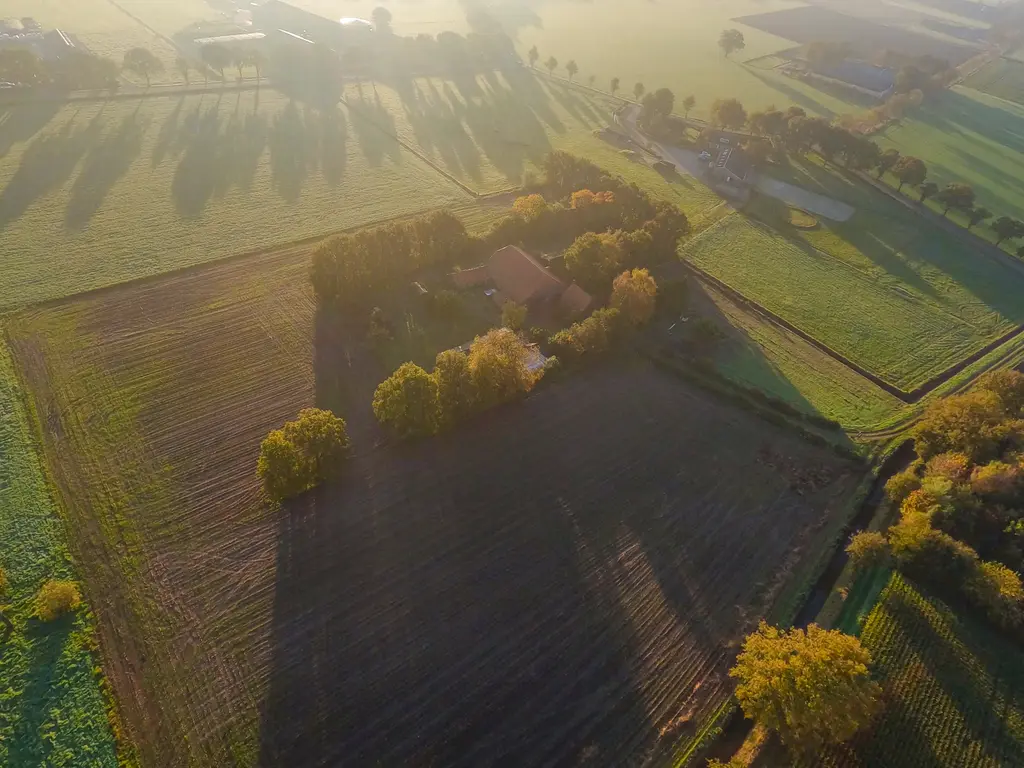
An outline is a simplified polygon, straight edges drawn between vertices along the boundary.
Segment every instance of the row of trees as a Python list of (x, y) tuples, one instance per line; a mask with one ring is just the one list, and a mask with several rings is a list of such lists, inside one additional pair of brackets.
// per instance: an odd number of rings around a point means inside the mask
[(405, 363), (376, 388), (372, 405), (374, 414), (381, 423), (403, 436), (429, 435), (451, 427), (478, 411), (512, 400), (530, 391), (543, 375), (543, 369), (531, 369), (532, 352), (520, 334), (508, 328), (497, 328), (474, 340), (468, 354), (458, 350), (447, 350), (436, 356), (434, 371), (427, 373), (422, 367), (410, 362)]
[(853, 537), (848, 550), (855, 565), (894, 564), (909, 575), (972, 603), (995, 623), (1024, 637), (1024, 589), (1016, 572), (1024, 562), (1024, 469), (1019, 452), (1024, 446), (1024, 374), (1004, 370), (983, 377), (970, 393), (938, 400), (926, 412), (913, 433), (919, 460), (909, 469), (892, 477), (886, 487), (890, 499), (900, 506), (900, 521), (885, 535), (869, 532)]

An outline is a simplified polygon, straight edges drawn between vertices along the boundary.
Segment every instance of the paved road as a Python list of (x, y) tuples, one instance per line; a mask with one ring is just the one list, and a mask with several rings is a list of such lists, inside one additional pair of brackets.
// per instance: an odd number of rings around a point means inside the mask
[[(761, 193), (821, 217), (841, 222), (850, 219), (855, 212), (854, 208), (842, 202), (785, 182), (757, 173), (754, 187)], [(615, 116), (616, 123), (637, 143), (646, 148), (654, 154), (675, 164), (677, 168), (699, 180), (704, 178), (708, 163), (699, 159), (698, 154), (690, 150), (656, 141), (642, 134), (636, 124), (640, 107), (631, 103)]]

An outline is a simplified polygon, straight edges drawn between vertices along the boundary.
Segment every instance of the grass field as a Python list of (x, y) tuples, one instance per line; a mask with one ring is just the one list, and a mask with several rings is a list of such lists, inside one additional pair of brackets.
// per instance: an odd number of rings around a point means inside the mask
[[(820, 542), (822, 528), (842, 514), (855, 477), (850, 466), (793, 436), (641, 365), (575, 376), (434, 441), (394, 445), (384, 441), (369, 410), (373, 388), (386, 373), (357, 332), (313, 311), (303, 251), (293, 248), (276, 255), (225, 263), (16, 315), (9, 328), (16, 357), (27, 378), (68, 520), (78, 533), (74, 546), (100, 619), (106, 667), (145, 765), (304, 764), (312, 759), (477, 765), (502, 755), (514, 764), (571, 761), (590, 754), (612, 763), (689, 738), (730, 691), (725, 673), (737, 638), (791, 586), (786, 578)], [(343, 481), (292, 509), (273, 513), (259, 499), (253, 470), (258, 443), (266, 431), (315, 401), (347, 418), (355, 454)], [(545, 724), (548, 740), (522, 739)], [(740, 473), (743, 485), (720, 480)]]
[(0, 542), (0, 563), (9, 578), (9, 589), (0, 602), (15, 628), (11, 636), (0, 635), (0, 764), (7, 766), (70, 768), (114, 768), (118, 763), (93, 650), (96, 642), (94, 620), (85, 610), (48, 625), (33, 618), (35, 593), (47, 578), (76, 578), (65, 542), (65, 535), (30, 437), (28, 420), (14, 383), (14, 372), (6, 348), (0, 343)]
[[(75, 0), (71, 3), (64, 0), (0, 0), (0, 19), (10, 18), (33, 17), (46, 29), (61, 28), (92, 53), (109, 58), (120, 65), (126, 51), (134, 47), (148, 48), (163, 61), (167, 72), (153, 77), (153, 82), (175, 81), (179, 78), (172, 67), (178, 52), (170, 42), (121, 10), (111, 0)], [(135, 0), (135, 5), (139, 5), (142, 0)], [(126, 75), (131, 81), (135, 77)]]
[[(922, 158), (928, 166), (930, 179), (941, 186), (950, 182), (963, 182), (973, 185), (979, 203), (999, 215), (1024, 218), (1024, 188), (1019, 181), (1024, 175), (1024, 107), (969, 88), (957, 87), (942, 94), (939, 100), (917, 109), (912, 117), (874, 137), (883, 148), (894, 147), (901, 152)], [(977, 227), (979, 235), (994, 239), (987, 227)]]
[(681, 176), (669, 180), (643, 164), (624, 159), (619, 148), (593, 136), (593, 130), (609, 125), (617, 102), (526, 71), (511, 70), (457, 83), (436, 78), (419, 78), (395, 85), (348, 84), (344, 95), (347, 106), (410, 145), (475, 191), (486, 194), (521, 185), (524, 175), (540, 176), (540, 164), (547, 153), (558, 148), (580, 155), (649, 190), (655, 196), (674, 202), (692, 215), (719, 202), (720, 198), (699, 181)]
[(999, 98), (1015, 102), (1019, 104), (1024, 103), (1024, 62), (1004, 58), (1000, 58), (991, 62), (973, 74), (964, 81), (964, 86)]
[(51, 104), (8, 108), (0, 119), (0, 234), (6, 244), (0, 257), (0, 310), (82, 291), (246, 251), (469, 199), (465, 193), (377, 128), (340, 107), (332, 112), (317, 112), (297, 106), (270, 89), (257, 91), (97, 103)]
[(904, 403), (828, 356), (796, 335), (769, 323), (733, 302), (723, 294), (694, 282), (691, 293), (697, 292), (705, 298), (697, 301), (698, 311), (727, 333), (727, 339), (716, 348), (715, 360), (719, 370), (729, 378), (741, 384), (755, 388), (784, 401), (811, 415), (820, 415), (838, 422), (848, 431), (871, 429), (899, 414), (905, 407)]
[(927, 595), (901, 576), (895, 574), (864, 623), (860, 638), (871, 653), (875, 672), (884, 687), (886, 707), (877, 725), (847, 748), (823, 759), (820, 765), (846, 768), (878, 766), (909, 768), (944, 765), (966, 768), (1024, 765), (1024, 665), (1018, 647), (986, 626)]
[(737, 215), (724, 219), (684, 247), (684, 256), (751, 300), (761, 304), (836, 351), (904, 391), (909, 391), (1024, 320), (1024, 308), (1016, 298), (1024, 284), (1024, 272), (1007, 262), (971, 250), (938, 230), (927, 227), (917, 214), (862, 183), (847, 178), (816, 163), (807, 161), (792, 165), (790, 178), (807, 188), (849, 203), (857, 211), (847, 223), (824, 222), (815, 230), (801, 230), (788, 225), (786, 207), (761, 196), (747, 210), (760, 221)]

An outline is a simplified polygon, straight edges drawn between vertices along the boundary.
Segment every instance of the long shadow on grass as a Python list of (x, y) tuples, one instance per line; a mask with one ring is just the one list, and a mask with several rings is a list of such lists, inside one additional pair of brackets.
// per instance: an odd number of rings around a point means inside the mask
[(68, 182), (84, 156), (101, 141), (105, 122), (102, 107), (85, 125), (73, 117), (61, 126), (36, 137), (23, 153), (20, 164), (0, 195), (0, 231), (24, 214), (33, 203)]
[(54, 99), (22, 105), (0, 107), (0, 158), (4, 157), (14, 145), (29, 140), (45, 127), (56, 115), (62, 107), (61, 101)]
[(105, 136), (102, 141), (90, 151), (70, 191), (70, 197), (65, 217), (65, 224), (68, 229), (75, 232), (83, 230), (102, 205), (104, 199), (120, 178), (124, 176), (141, 152), (144, 136), (149, 124), (149, 118), (140, 114), (137, 108), (133, 113), (125, 117), (119, 127)]

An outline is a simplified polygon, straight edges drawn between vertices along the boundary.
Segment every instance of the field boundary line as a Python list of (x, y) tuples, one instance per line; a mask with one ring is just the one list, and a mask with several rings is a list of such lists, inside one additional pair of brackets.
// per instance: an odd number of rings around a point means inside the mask
[(872, 373), (760, 304), (754, 301), (684, 258), (682, 264), (702, 281), (721, 291), (745, 308), (760, 316), (772, 324), (792, 333), (879, 388), (907, 404), (915, 404), (933, 391), (968, 367), (1002, 346), (1024, 333), (1024, 325), (1018, 325), (910, 391), (903, 390)]

